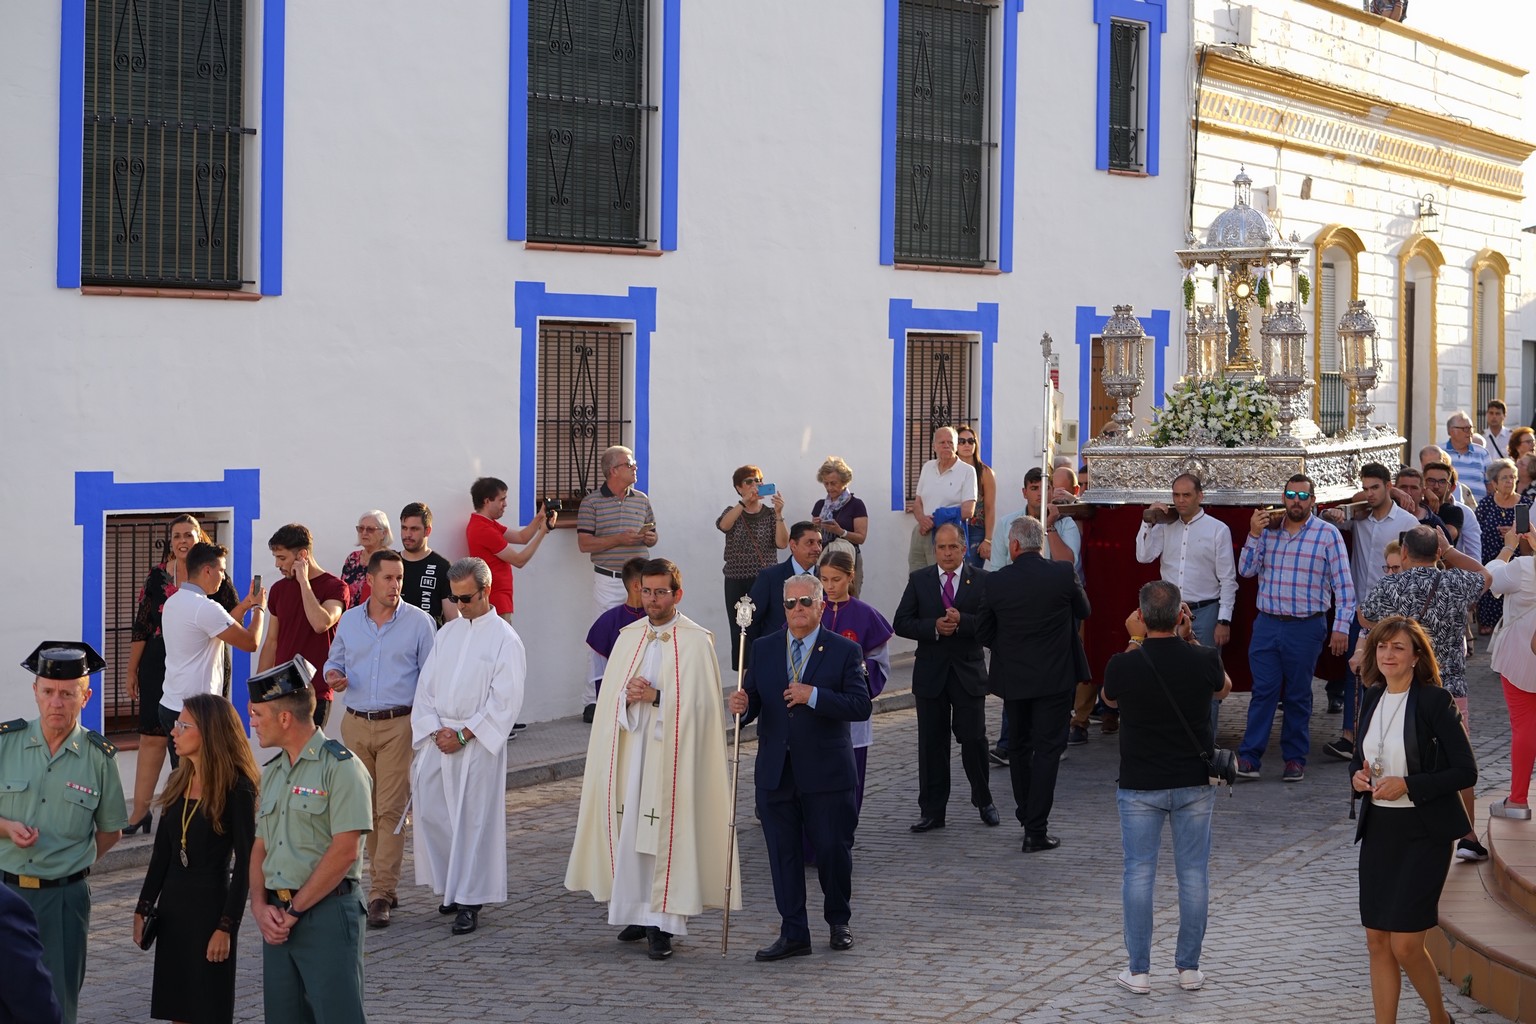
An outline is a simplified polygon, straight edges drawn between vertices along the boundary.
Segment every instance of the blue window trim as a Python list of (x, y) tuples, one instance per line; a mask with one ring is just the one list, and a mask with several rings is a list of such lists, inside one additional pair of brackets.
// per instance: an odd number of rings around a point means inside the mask
[[(1094, 306), (1076, 306), (1075, 341), (1079, 349), (1078, 400), (1079, 449), (1090, 440), (1086, 433), (1091, 423), (1092, 373), (1092, 339), (1099, 335), (1110, 317), (1098, 313)], [(1166, 390), (1166, 373), (1167, 351), (1171, 338), (1172, 312), (1165, 309), (1153, 309), (1148, 316), (1137, 318), (1148, 338), (1153, 341), (1153, 406), (1159, 409), (1163, 407)]]
[(519, 413), (519, 522), (529, 521), (535, 513), (536, 499), (537, 382), (538, 378), (538, 321), (542, 318), (629, 321), (634, 323), (634, 383), (633, 448), (638, 465), (636, 487), (644, 492), (648, 485), (649, 458), (651, 337), (656, 327), (656, 289), (652, 287), (630, 287), (626, 295), (577, 294), (549, 292), (543, 282), (517, 281), (514, 288), (515, 324), (520, 334)]
[[(998, 198), (999, 221), (997, 266), (1001, 272), (1011, 272), (1013, 268), (1017, 108), (1018, 19), (1004, 15), (1003, 20), (1002, 88)], [(880, 264), (890, 266), (895, 264), (897, 69), (899, 32), (899, 0), (885, 0), (881, 140), (880, 232)], [(1012, 14), (1022, 14), (1025, 0), (1012, 0)]]
[(1159, 175), (1160, 148), (1161, 36), (1167, 32), (1166, 0), (1094, 0), (1094, 20), (1098, 27), (1097, 49), (1095, 166), (1097, 170), (1109, 170), (1109, 130), (1111, 21), (1115, 19), (1142, 22), (1148, 26), (1148, 67), (1147, 72), (1145, 173), (1149, 176)]
[[(56, 287), (78, 289), (81, 285), (83, 194), (83, 144), (85, 0), (62, 0), (60, 56)], [(259, 207), (260, 295), (282, 295), (282, 245), (285, 0), (262, 0), (263, 20), (261, 158)]]
[[(507, 163), (507, 240), (527, 241), (527, 174), (529, 5), (531, 0), (510, 0)], [(662, 0), (662, 21), (660, 131), (659, 250), (676, 251), (677, 245), (678, 165), (678, 132), (680, 85), (680, 0)]]
[[(113, 472), (78, 471), (75, 475), (75, 525), (82, 527), (82, 574), (81, 639), (103, 651), (104, 639), (105, 528), (107, 515), (146, 512), (176, 512), (227, 508), (232, 510), (229, 545), (234, 560), (229, 572), (236, 585), (251, 579), (253, 554), (252, 523), (260, 517), (260, 471), (256, 469), (225, 469), (222, 481), (116, 483)], [(250, 673), (251, 655), (234, 652), (231, 691), (233, 702), (245, 721), (247, 715), (244, 688)], [(91, 696), (82, 713), (82, 723), (100, 732), (104, 724), (103, 696), (100, 685), (93, 685)], [(151, 566), (141, 566), (146, 575)]]
[(892, 298), (889, 303), (888, 336), (893, 343), (892, 384), (891, 507), (894, 512), (905, 509), (905, 420), (907, 335), (911, 332), (948, 332), (976, 334), (980, 336), (981, 364), (981, 385), (978, 402), (980, 410), (978, 433), (983, 451), (991, 451), (992, 429), (992, 397), (994, 353), (998, 337), (998, 303), (978, 303), (973, 310), (915, 307), (911, 299)]

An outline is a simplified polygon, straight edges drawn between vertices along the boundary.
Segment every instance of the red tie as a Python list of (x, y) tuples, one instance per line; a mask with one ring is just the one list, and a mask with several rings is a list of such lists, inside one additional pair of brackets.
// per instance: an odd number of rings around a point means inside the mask
[(944, 583), (942, 589), (942, 596), (944, 605), (946, 609), (953, 607), (955, 594), (953, 579), (954, 574), (951, 571), (944, 573)]

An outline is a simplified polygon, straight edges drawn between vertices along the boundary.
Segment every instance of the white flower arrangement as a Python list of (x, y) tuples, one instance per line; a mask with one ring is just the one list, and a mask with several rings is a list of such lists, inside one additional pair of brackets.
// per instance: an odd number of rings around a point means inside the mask
[(1200, 380), (1185, 379), (1168, 392), (1162, 409), (1154, 411), (1153, 428), (1149, 436), (1150, 444), (1159, 447), (1177, 445), (1216, 446), (1232, 448), (1268, 441), (1277, 437), (1278, 399), (1268, 393), (1262, 379), (1217, 378)]

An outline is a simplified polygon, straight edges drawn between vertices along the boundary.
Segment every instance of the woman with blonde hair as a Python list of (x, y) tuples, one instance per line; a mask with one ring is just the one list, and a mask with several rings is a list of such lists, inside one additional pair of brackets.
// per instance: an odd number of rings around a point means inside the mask
[(389, 548), (394, 539), (388, 514), (375, 508), (361, 515), (356, 526), (358, 549), (351, 552), (344, 561), (340, 574), (341, 579), (348, 589), (349, 607), (355, 607), (368, 596), (367, 579), (367, 566), (370, 558), (375, 552)]
[(1351, 788), (1363, 799), (1355, 837), (1360, 846), (1358, 879), (1361, 922), (1366, 931), (1375, 1024), (1395, 1022), (1404, 972), (1429, 1011), (1432, 1024), (1446, 1024), (1452, 1020), (1443, 1003), (1436, 969), (1425, 947), (1425, 933), (1438, 924), (1438, 904), (1455, 842), (1472, 828), (1458, 793), (1476, 783), (1477, 763), (1453, 699), (1442, 687), (1430, 637), (1416, 621), (1403, 616), (1388, 616), (1373, 628), (1366, 640), (1361, 681), (1367, 688), (1361, 708), (1358, 743), (1351, 764)]
[(856, 599), (861, 592), (863, 578), (862, 547), (868, 536), (869, 517), (866, 505), (849, 490), (854, 475), (848, 463), (839, 456), (833, 455), (827, 457), (818, 469), (817, 478), (826, 491), (825, 497), (818, 499), (812, 507), (812, 522), (821, 529), (824, 549), (830, 549), (834, 543), (841, 541), (847, 544), (852, 553), (854, 564), (854, 573), (851, 593)]
[[(153, 793), (167, 755), (169, 736), (158, 715), (166, 667), (166, 652), (161, 630), (164, 602), (187, 581), (186, 558), (192, 547), (199, 542), (212, 543), (195, 516), (190, 514), (180, 514), (169, 522), (165, 561), (152, 568), (139, 592), (127, 670), (129, 698), (139, 701), (139, 745), (129, 823), (123, 834), (151, 833)], [(210, 598), (230, 612), (240, 601), (227, 574)], [(226, 647), (224, 669), (226, 690), (230, 671), (229, 653)]]
[(242, 722), (230, 702), (215, 694), (189, 696), (173, 728), (179, 761), (160, 800), (162, 819), (134, 918), (134, 941), (141, 942), (146, 915), (153, 911), (159, 919), (151, 1002), (152, 1018), (200, 1024), (220, 1024), (234, 1020), (236, 934), (247, 896), (259, 773)]

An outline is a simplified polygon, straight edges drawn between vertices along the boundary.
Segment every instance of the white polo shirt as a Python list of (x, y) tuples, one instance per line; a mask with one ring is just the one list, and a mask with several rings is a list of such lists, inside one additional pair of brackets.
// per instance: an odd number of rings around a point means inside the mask
[(916, 496), (921, 500), (923, 512), (931, 517), (936, 509), (953, 506), (958, 507), (967, 501), (975, 501), (978, 496), (976, 473), (974, 467), (957, 458), (948, 470), (940, 471), (937, 459), (927, 461), (922, 467), (916, 489)]
[(223, 642), (217, 637), (236, 621), (194, 583), (183, 583), (163, 606), (161, 630), (166, 650), (166, 667), (161, 706), (179, 714), (187, 698), (200, 693), (220, 693)]

